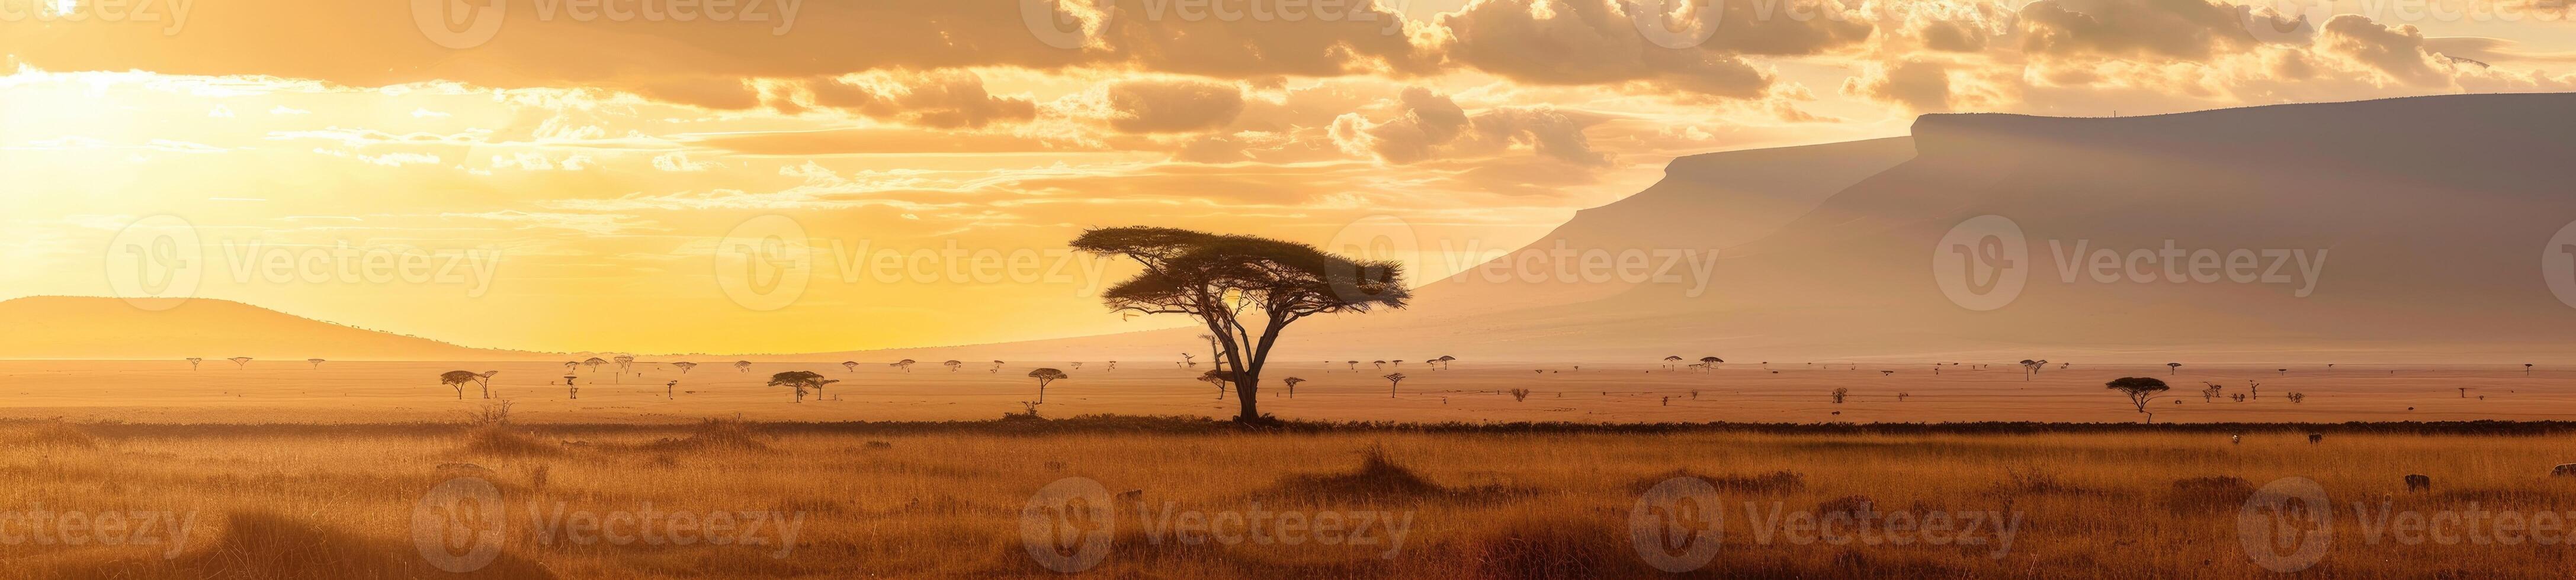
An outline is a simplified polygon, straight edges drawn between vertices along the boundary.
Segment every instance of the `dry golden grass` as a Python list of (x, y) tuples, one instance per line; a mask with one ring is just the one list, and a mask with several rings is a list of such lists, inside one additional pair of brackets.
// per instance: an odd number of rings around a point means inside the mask
[[(490, 479), (505, 496), (510, 535), (500, 558), (479, 577), (644, 578), (1061, 577), (1031, 559), (1020, 538), (1020, 512), (1037, 489), (1065, 477), (1090, 477), (1116, 495), (1113, 548), (1091, 577), (1287, 577), (1580, 578), (1658, 575), (1630, 546), (1629, 515), (1644, 487), (1685, 473), (1711, 480), (1726, 498), (1724, 549), (1699, 575), (1714, 577), (1992, 577), (2235, 578), (2270, 575), (2247, 558), (2237, 535), (2237, 511), (2253, 488), (2289, 475), (2317, 480), (2336, 502), (2334, 546), (2307, 577), (2561, 577), (2576, 560), (2564, 545), (2367, 545), (2350, 503), (2390, 501), (2399, 509), (2576, 510), (2576, 481), (2544, 478), (2551, 465), (2567, 461), (2565, 436), (2438, 436), (2335, 433), (2312, 447), (2301, 432), (2257, 431), (2235, 446), (2222, 434), (2170, 432), (1986, 435), (1773, 434), (1709, 432), (1666, 434), (1436, 434), (1381, 431), (1292, 434), (1097, 434), (835, 433), (786, 426), (715, 422), (683, 427), (575, 429), (497, 425), (400, 430), (351, 427), (309, 430), (36, 423), (0, 427), (0, 510), (196, 513), (182, 547), (0, 544), (0, 578), (450, 578), (418, 556), (410, 531), (413, 507), (430, 488), (461, 474)], [(1994, 546), (1757, 543), (1743, 502), (1817, 511), (1862, 495), (1879, 510), (2019, 512), (2024, 517), (2009, 553), (1993, 558)], [(525, 532), (558, 501), (574, 510), (758, 511), (804, 514), (795, 546), (547, 544)], [(1409, 535), (1389, 559), (1387, 545), (1182, 544), (1149, 530), (1166, 506), (1203, 512), (1386, 512), (1410, 518)], [(2406, 494), (2399, 477), (2410, 472), (2433, 476), (2432, 493)]]

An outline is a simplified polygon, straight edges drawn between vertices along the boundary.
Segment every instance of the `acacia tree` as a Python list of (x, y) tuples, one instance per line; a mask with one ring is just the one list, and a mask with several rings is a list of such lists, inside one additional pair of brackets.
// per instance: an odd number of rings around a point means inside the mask
[(2170, 370), (2168, 374), (2178, 374), (2178, 368), (2183, 364), (2176, 362), (2178, 363), (2166, 363)]
[(1673, 370), (1673, 364), (1684, 360), (1684, 358), (1677, 355), (1669, 355), (1663, 359), (1667, 370)]
[(234, 357), (227, 359), (237, 364), (237, 370), (246, 368), (246, 363), (254, 359), (251, 357)]
[(845, 372), (855, 372), (855, 368), (860, 364), (854, 361), (845, 361), (839, 364), (845, 367)]
[(203, 359), (198, 357), (190, 357), (185, 359), (191, 366), (192, 371), (199, 370), (199, 365)]
[(1129, 258), (1144, 267), (1142, 273), (1107, 290), (1102, 299), (1114, 311), (1141, 314), (1179, 314), (1195, 318), (1215, 338), (1219, 357), (1211, 363), (1229, 371), (1239, 398), (1239, 422), (1269, 422), (1258, 410), (1259, 379), (1282, 330), (1306, 316), (1346, 312), (1363, 313), (1379, 307), (1402, 308), (1411, 297), (1403, 282), (1401, 265), (1390, 262), (1356, 260), (1335, 255), (1307, 245), (1248, 236), (1212, 234), (1174, 228), (1124, 227), (1088, 230), (1070, 244), (1076, 250), (1097, 255)]
[(2025, 381), (2028, 382), (2035, 374), (2041, 370), (2048, 361), (2044, 359), (2037, 360), (2025, 359), (2018, 363), (2025, 368)]
[(1400, 382), (1408, 377), (1401, 373), (1392, 373), (1381, 377), (1390, 381), (1390, 398), (1395, 398), (1397, 395), (1396, 387)]
[(613, 357), (611, 359), (618, 367), (620, 373), (631, 372), (632, 365), (636, 360), (634, 356), (621, 354)]
[(2148, 377), (2123, 377), (2105, 383), (2108, 389), (2120, 391), (2127, 396), (2140, 413), (2145, 413), (2147, 404), (2160, 393), (2169, 390), (2169, 386), (2161, 380)]
[(1439, 364), (1442, 370), (1448, 370), (1452, 362), (1457, 360), (1455, 356), (1443, 355), (1433, 360)]
[(1356, 371), (1356, 366), (1360, 361), (1352, 360), (1350, 361), (1346, 361), (1348, 366), (1350, 370)]
[(809, 371), (790, 371), (774, 374), (767, 384), (773, 387), (789, 387), (793, 389), (796, 403), (801, 403), (810, 389), (819, 391), (823, 386), (839, 381), (825, 378), (820, 374)]
[(991, 373), (997, 373), (998, 371), (1005, 363), (1004, 361), (996, 360), (991, 361), (993, 366), (987, 371)]
[(906, 374), (910, 372), (909, 368), (918, 362), (912, 359), (911, 359), (904, 359), (887, 365), (903, 369)]
[(681, 362), (672, 363), (672, 366), (679, 368), (683, 374), (686, 374), (698, 364), (696, 363), (683, 361)]
[(591, 357), (581, 362), (581, 364), (591, 367), (591, 371), (595, 373), (598, 367), (603, 364), (607, 364), (608, 361), (597, 357)]
[(321, 363), (326, 362), (324, 359), (318, 358), (311, 358), (306, 361), (311, 364), (313, 369), (317, 369)]
[(458, 370), (442, 373), (440, 377), (442, 384), (454, 388), (459, 399), (462, 400), (462, 386), (469, 382), (480, 384), (483, 398), (490, 398), (489, 379), (499, 371), (488, 371), (484, 373), (475, 373), (467, 371)]
[(738, 372), (747, 372), (753, 363), (746, 360), (738, 360), (731, 365), (735, 368), (737, 368)]
[(964, 363), (958, 360), (948, 360), (940, 364), (948, 368), (953, 372), (958, 371)]
[(577, 371), (582, 363), (579, 361), (567, 361), (561, 365), (566, 369), (568, 374)]
[(1049, 383), (1059, 379), (1070, 378), (1067, 374), (1059, 369), (1049, 368), (1037, 368), (1026, 375), (1037, 380), (1039, 389), (1039, 395), (1038, 402), (1042, 404), (1045, 394), (1045, 390)]
[(1297, 385), (1305, 381), (1305, 379), (1291, 376), (1283, 379), (1282, 383), (1288, 387), (1288, 394), (1291, 399), (1294, 395), (1294, 390)]
[(1718, 364), (1725, 362), (1718, 357), (1711, 356), (1707, 356), (1699, 359), (1702, 368), (1704, 372), (1715, 369)]

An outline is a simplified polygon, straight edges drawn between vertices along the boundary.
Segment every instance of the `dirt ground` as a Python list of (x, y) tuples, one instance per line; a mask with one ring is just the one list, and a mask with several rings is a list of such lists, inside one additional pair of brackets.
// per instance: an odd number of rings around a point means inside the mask
[[(1979, 421), (2134, 422), (2146, 419), (2102, 383), (2123, 376), (2156, 376), (2175, 388), (2149, 405), (2155, 422), (2296, 422), (2567, 419), (2576, 412), (2576, 369), (2524, 372), (2521, 368), (2341, 365), (2336, 367), (2184, 366), (2178, 374), (2160, 366), (2053, 366), (2027, 380), (2018, 366), (1885, 365), (1729, 364), (1711, 373), (1649, 365), (1463, 362), (1443, 371), (1408, 362), (1401, 368), (1280, 363), (1265, 374), (1263, 410), (1284, 419), (1428, 422), (1934, 422)], [(1237, 403), (1194, 377), (1204, 371), (1164, 362), (1127, 362), (1112, 372), (1095, 360), (1076, 370), (1068, 362), (967, 364), (955, 372), (930, 361), (905, 370), (868, 362), (851, 371), (836, 363), (756, 363), (745, 372), (713, 359), (685, 374), (665, 364), (638, 362), (630, 373), (605, 365), (578, 369), (579, 399), (568, 398), (560, 363), (448, 363), (252, 361), (245, 367), (210, 359), (193, 371), (185, 361), (0, 361), (0, 417), (148, 423), (318, 423), (451, 422), (481, 403), (479, 389), (469, 384), (466, 402), (435, 378), (445, 370), (500, 371), (491, 382), (495, 395), (513, 401), (522, 423), (678, 423), (713, 417), (781, 421), (983, 420), (1018, 411), (1040, 394), (1028, 371), (1045, 365), (1072, 375), (1049, 386), (1040, 413), (1056, 418), (1087, 414), (1232, 416)], [(769, 374), (807, 369), (841, 381), (799, 404), (785, 388), (764, 386)], [(2211, 381), (2225, 386), (2220, 397), (2208, 402), (2198, 393)], [(1383, 374), (1405, 373), (1392, 398)], [(1305, 378), (1292, 398), (1278, 379)], [(1830, 392), (1849, 388), (1846, 402), (1835, 404)], [(1529, 389), (1527, 400), (1515, 400), (1510, 389)]]

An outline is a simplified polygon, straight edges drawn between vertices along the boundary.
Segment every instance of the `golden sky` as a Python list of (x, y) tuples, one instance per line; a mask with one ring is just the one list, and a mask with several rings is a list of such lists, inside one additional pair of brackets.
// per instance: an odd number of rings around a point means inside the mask
[(2244, 105), (2469, 92), (2570, 90), (2576, 41), (2564, 8), (2480, 1), (2233, 5), (2202, 0), (1874, 1), (1835, 5), (1793, 0), (1676, 4), (1672, 26), (1642, 29), (1624, 4), (1594, 0), (1379, 1), (1233, 0), (1042, 1), (417, 0), (409, 2), (0, 0), (0, 285), (0, 296), (169, 294), (173, 287), (135, 268), (174, 248), (193, 263), (185, 295), (243, 301), (314, 318), (486, 347), (552, 350), (783, 352), (970, 343), (1165, 327), (1181, 320), (1121, 320), (1092, 297), (1122, 270), (1062, 255), (1063, 243), (1086, 227), (1147, 224), (1272, 236), (1336, 247), (1391, 235), (1418, 241), (1400, 253), (1423, 283), (1541, 235), (1576, 212), (1650, 185), (1675, 155), (1903, 134), (1917, 113), (1982, 111), (2082, 116), (2135, 115)]

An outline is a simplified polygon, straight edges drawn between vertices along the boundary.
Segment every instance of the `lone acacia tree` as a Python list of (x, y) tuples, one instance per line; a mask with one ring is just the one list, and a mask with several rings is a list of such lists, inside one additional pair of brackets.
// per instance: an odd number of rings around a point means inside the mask
[(1390, 398), (1397, 398), (1397, 393), (1396, 388), (1400, 382), (1408, 377), (1401, 373), (1393, 373), (1380, 377), (1390, 381)]
[(234, 357), (227, 359), (237, 364), (237, 370), (246, 368), (246, 363), (254, 359), (250, 357)]
[(2164, 381), (2147, 377), (2123, 377), (2105, 383), (2108, 389), (2120, 391), (2127, 396), (2139, 412), (2146, 413), (2146, 405), (2160, 393), (2170, 389)]
[(199, 364), (204, 360), (199, 357), (190, 357), (185, 359), (191, 366), (192, 371), (195, 371), (199, 369)]
[(1066, 373), (1058, 369), (1050, 368), (1037, 368), (1026, 375), (1037, 380), (1039, 389), (1039, 396), (1038, 401), (1042, 405), (1047, 385), (1053, 381), (1070, 377)]
[(1411, 297), (1398, 263), (1344, 258), (1304, 244), (1247, 236), (1214, 234), (1174, 228), (1125, 227), (1088, 230), (1070, 244), (1075, 250), (1097, 255), (1129, 258), (1144, 267), (1142, 273), (1107, 290), (1102, 297), (1111, 311), (1139, 314), (1181, 314), (1198, 320), (1217, 341), (1219, 360), (1209, 361), (1235, 380), (1239, 404), (1238, 422), (1268, 422), (1258, 411), (1259, 377), (1280, 334), (1289, 324), (1311, 315), (1350, 312), (1363, 313), (1379, 307), (1402, 308)]
[(309, 358), (306, 362), (310, 363), (314, 369), (318, 369), (319, 365), (326, 361), (320, 358)]
[(697, 365), (697, 363), (685, 361), (681, 362), (672, 363), (672, 366), (679, 368), (683, 374), (686, 374)]
[(773, 387), (789, 387), (793, 389), (796, 403), (801, 403), (807, 394), (809, 389), (818, 390), (824, 386), (839, 381), (825, 378), (820, 374), (809, 371), (789, 371), (774, 374), (767, 384)]
[(488, 371), (484, 373), (475, 373), (467, 371), (458, 370), (442, 373), (440, 377), (443, 385), (450, 386), (456, 390), (459, 400), (463, 399), (462, 386), (466, 383), (471, 382), (480, 384), (483, 398), (490, 398), (489, 387), (489, 379), (499, 371)]
[(845, 361), (839, 364), (845, 367), (845, 372), (855, 372), (855, 368), (860, 364), (854, 361)]
[(1282, 380), (1283, 384), (1288, 387), (1288, 394), (1290, 398), (1294, 398), (1294, 390), (1297, 385), (1305, 381), (1305, 379), (1291, 376)]

